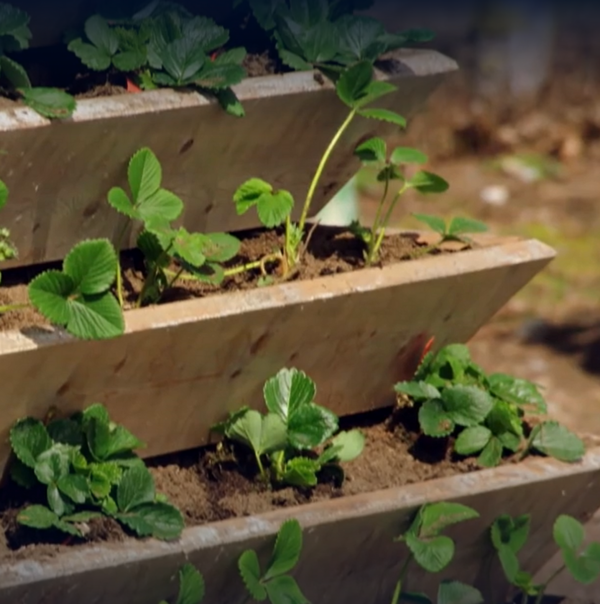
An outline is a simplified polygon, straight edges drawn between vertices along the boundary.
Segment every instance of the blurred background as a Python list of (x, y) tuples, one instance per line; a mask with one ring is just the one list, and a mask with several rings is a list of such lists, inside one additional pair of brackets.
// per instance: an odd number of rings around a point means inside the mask
[[(540, 0), (456, 0), (449, 4), (431, 0), (411, 6), (394, 0), (381, 0), (368, 12), (382, 18), (389, 30), (423, 27), (433, 30), (437, 38), (427, 45), (457, 60), (461, 70), (447, 79), (420, 114), (414, 117), (397, 144), (415, 146), (430, 155), (429, 168), (451, 182), (446, 194), (428, 197), (407, 195), (399, 206), (392, 227), (422, 228), (409, 216), (410, 212), (433, 213), (447, 218), (459, 215), (482, 220), (496, 233), (538, 238), (557, 249), (559, 257), (497, 315), (470, 343), (476, 361), (490, 371), (510, 372), (542, 385), (555, 418), (577, 430), (600, 434), (600, 136), (600, 2), (551, 2)], [(344, 224), (358, 217), (366, 223), (373, 219), (380, 189), (372, 174), (363, 169), (324, 212), (324, 219)]]

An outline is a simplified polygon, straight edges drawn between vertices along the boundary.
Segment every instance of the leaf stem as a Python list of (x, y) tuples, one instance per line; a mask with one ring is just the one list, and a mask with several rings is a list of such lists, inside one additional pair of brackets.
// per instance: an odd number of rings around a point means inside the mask
[(264, 480), (268, 480), (268, 477), (266, 473), (259, 453), (255, 450), (254, 451), (255, 459), (256, 459), (260, 474), (263, 479)]
[(399, 602), (402, 591), (402, 586), (404, 582), (408, 568), (411, 562), (413, 557), (412, 552), (406, 559), (402, 567), (400, 572), (400, 576), (397, 582), (394, 592), (391, 604), (398, 604)]
[(390, 179), (386, 177), (384, 186), (384, 190), (378, 206), (376, 214), (371, 231), (371, 239), (369, 243), (367, 257), (367, 264), (371, 264), (374, 259), (374, 251), (375, 243), (379, 230), (379, 226), (381, 215), (388, 192)]
[(13, 304), (0, 306), (0, 314), (4, 314), (4, 313), (22, 309), (30, 307), (32, 305), (29, 303), (20, 303), (16, 304)]
[(541, 604), (546, 590), (551, 582), (561, 573), (566, 569), (566, 565), (564, 564), (558, 568), (541, 586), (541, 588), (536, 597), (535, 604)]
[(401, 195), (407, 190), (408, 186), (405, 184), (396, 194), (390, 203), (381, 227), (375, 244), (372, 251), (374, 258), (378, 253), (380, 248), (385, 234), (385, 230), (388, 225), (393, 210)]
[(120, 259), (121, 252), (120, 248), (121, 242), (128, 227), (130, 222), (129, 218), (124, 224), (117, 237), (115, 243), (115, 248), (117, 259), (116, 287), (117, 291), (117, 298), (121, 308), (124, 306), (123, 285), (121, 266)]
[(308, 215), (309, 209), (318, 185), (326, 165), (334, 149), (341, 137), (356, 115), (358, 109), (352, 109), (330, 142), (321, 159), (311, 183), (303, 208), (299, 223), (299, 231), (303, 232)]

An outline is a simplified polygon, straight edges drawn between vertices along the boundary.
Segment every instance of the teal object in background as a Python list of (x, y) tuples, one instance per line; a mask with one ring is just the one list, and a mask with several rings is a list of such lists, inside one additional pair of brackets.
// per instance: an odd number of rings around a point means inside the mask
[(317, 218), (322, 225), (337, 226), (348, 226), (354, 220), (359, 220), (359, 212), (358, 193), (356, 181), (356, 176), (349, 181), (321, 211), (317, 214)]

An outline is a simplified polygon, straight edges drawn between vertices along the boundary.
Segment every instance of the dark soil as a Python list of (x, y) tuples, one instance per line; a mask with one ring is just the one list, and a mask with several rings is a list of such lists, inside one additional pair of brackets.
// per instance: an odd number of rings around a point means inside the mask
[[(273, 490), (258, 480), (254, 461), (247, 449), (236, 446), (210, 446), (184, 453), (149, 461), (158, 492), (165, 494), (171, 502), (181, 510), (188, 527), (230, 518), (260, 514), (275, 509), (406, 485), (478, 470), (475, 459), (460, 458), (450, 452), (451, 439), (432, 439), (418, 435), (415, 410), (406, 408), (390, 414), (389, 410), (378, 411), (342, 421), (342, 428), (359, 427), (366, 436), (365, 450), (359, 458), (342, 466), (346, 479), (342, 482), (340, 472), (323, 472), (319, 486), (310, 490), (288, 487)], [(0, 491), (0, 525), (4, 531), (4, 543), (0, 540), (0, 562), (40, 559), (56, 555), (63, 549), (85, 541), (68, 539), (63, 533), (41, 532), (21, 526), (15, 521), (19, 510), (29, 504), (44, 501), (45, 491), (30, 492), (10, 483)], [(125, 540), (128, 535), (115, 521), (108, 519), (90, 521), (86, 542), (111, 542)], [(514, 458), (506, 458), (503, 463), (512, 463)]]
[[(362, 243), (355, 237), (343, 229), (327, 228), (316, 228), (302, 262), (292, 275), (291, 280), (308, 280), (320, 277), (359, 270), (365, 268)], [(219, 285), (213, 285), (182, 277), (164, 296), (160, 303), (166, 303), (259, 287), (262, 275), (260, 269), (254, 269), (229, 277)], [(462, 244), (458, 246), (444, 245), (433, 250), (415, 233), (404, 233), (385, 237), (380, 253), (380, 260), (377, 267), (417, 258), (427, 254), (450, 253), (469, 247)], [(281, 232), (260, 230), (237, 234), (242, 243), (239, 255), (227, 267), (234, 267), (257, 261), (281, 248), (284, 240)], [(50, 268), (61, 268), (61, 262), (31, 267), (25, 267), (3, 271), (0, 292), (0, 305), (28, 303), (27, 284), (39, 273)], [(144, 274), (144, 263), (141, 254), (135, 251), (122, 254), (123, 283), (126, 309), (133, 308), (143, 284)], [(23, 309), (0, 314), (0, 330), (16, 330), (34, 327), (48, 328), (49, 322), (30, 306)], [(267, 275), (276, 283), (280, 278), (280, 263), (273, 262), (266, 265)]]

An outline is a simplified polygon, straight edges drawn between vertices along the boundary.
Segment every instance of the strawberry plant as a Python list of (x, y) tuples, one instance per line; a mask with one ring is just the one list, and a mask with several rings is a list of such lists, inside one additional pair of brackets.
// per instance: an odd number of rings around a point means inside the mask
[(412, 213), (414, 217), (428, 226), (434, 231), (440, 235), (440, 239), (437, 245), (447, 241), (459, 241), (470, 245), (473, 241), (466, 235), (486, 232), (489, 228), (483, 222), (469, 218), (459, 217), (455, 217), (449, 223), (438, 217), (424, 214)]
[[(205, 586), (203, 577), (199, 571), (190, 563), (186, 563), (181, 568), (179, 572), (179, 590), (177, 598), (172, 604), (200, 604), (204, 598), (205, 590)], [(169, 604), (165, 599), (158, 604)]]
[[(5, 261), (13, 259), (17, 257), (17, 250), (10, 238), (10, 231), (6, 228), (0, 228), (0, 261)], [(4, 208), (8, 200), (9, 191), (6, 185), (3, 181), (0, 181), (0, 211)]]
[[(410, 552), (403, 564), (391, 603), (397, 604), (401, 601), (430, 604), (430, 600), (424, 594), (409, 593), (404, 590), (408, 569), (413, 561), (428, 572), (439, 573), (451, 563), (455, 552), (455, 543), (451, 538), (440, 533), (450, 526), (480, 517), (475, 510), (462, 504), (446, 502), (428, 503), (420, 507), (406, 532), (395, 539), (395, 541), (405, 543)], [(481, 595), (472, 587), (454, 581), (443, 582), (439, 589), (439, 594), (446, 594), (453, 597), (442, 601), (455, 604), (478, 604), (482, 602)]]
[(302, 530), (297, 520), (291, 519), (284, 522), (279, 529), (275, 542), (271, 558), (263, 574), (258, 556), (254, 550), (247, 550), (243, 552), (238, 561), (239, 572), (249, 594), (255, 601), (264, 601), (268, 599), (271, 604), (283, 604), (290, 601), (296, 604), (309, 604), (294, 578), (288, 574), (297, 565), (302, 549)]
[(594, 541), (583, 548), (585, 533), (583, 525), (573, 517), (566, 515), (560, 515), (553, 524), (553, 538), (561, 553), (563, 564), (557, 569), (542, 583), (534, 583), (533, 574), (521, 569), (518, 557), (519, 552), (527, 542), (530, 527), (531, 515), (525, 514), (514, 518), (505, 514), (496, 518), (491, 528), (491, 541), (501, 563), (505, 575), (509, 582), (522, 593), (523, 602), (530, 597), (535, 598), (535, 604), (541, 604), (549, 586), (555, 578), (565, 570), (578, 582), (585, 585), (595, 582), (600, 575), (600, 543)]
[[(360, 144), (355, 148), (355, 153), (364, 165), (377, 170), (377, 180), (384, 183), (383, 192), (378, 205), (375, 218), (372, 227), (368, 229), (362, 226), (356, 221), (351, 224), (351, 231), (366, 243), (365, 260), (368, 266), (376, 261), (388, 225), (393, 211), (402, 194), (410, 189), (414, 189), (424, 194), (445, 192), (448, 188), (448, 183), (442, 178), (432, 173), (425, 171), (418, 171), (410, 179), (406, 178), (402, 167), (407, 164), (423, 165), (429, 160), (425, 154), (415, 149), (403, 147), (397, 147), (388, 155), (387, 144), (382, 138), (374, 137)], [(402, 185), (393, 193), (392, 198), (388, 200), (389, 189), (392, 181), (399, 181)]]
[(29, 28), (29, 15), (24, 11), (10, 4), (0, 2), (0, 78), (8, 83), (16, 94), (22, 99), (23, 103), (35, 110), (41, 115), (48, 118), (67, 118), (71, 116), (75, 108), (75, 101), (73, 97), (65, 92), (54, 88), (33, 87), (26, 70), (10, 54), (14, 53), (28, 48), (31, 37), (31, 32)]
[(363, 60), (344, 70), (337, 81), (336, 90), (338, 97), (350, 110), (344, 121), (339, 127), (325, 151), (320, 161), (311, 183), (302, 207), (299, 223), (294, 224), (290, 218), (295, 203), (291, 194), (284, 190), (277, 190), (268, 183), (258, 178), (253, 178), (240, 185), (234, 196), (237, 214), (243, 214), (255, 206), (259, 217), (265, 227), (270, 228), (285, 224), (285, 240), (284, 249), (268, 258), (278, 260), (282, 267), (282, 278), (289, 278), (300, 261), (303, 253), (308, 246), (312, 230), (305, 239), (305, 228), (312, 201), (331, 154), (348, 127), (356, 117), (381, 120), (403, 127), (407, 124), (405, 118), (387, 109), (368, 107), (371, 103), (396, 89), (393, 85), (382, 81), (373, 80), (373, 66), (369, 61)]
[[(118, 186), (108, 192), (108, 202), (116, 210), (131, 220), (141, 223), (142, 229), (137, 238), (137, 247), (144, 254), (146, 269), (145, 280), (137, 302), (138, 307), (145, 303), (157, 303), (168, 289), (172, 287), (185, 271), (201, 281), (218, 284), (224, 279), (227, 273), (221, 264), (236, 256), (240, 246), (239, 240), (229, 234), (221, 233), (205, 234), (188, 232), (184, 227), (174, 228), (170, 223), (179, 217), (184, 207), (181, 199), (161, 186), (162, 169), (159, 161), (150, 149), (142, 148), (131, 158), (128, 168), (128, 178), (131, 195)], [(121, 269), (117, 269), (117, 288), (119, 303), (123, 306)], [(125, 223), (117, 243), (118, 248), (129, 223)], [(177, 267), (176, 271), (169, 270), (173, 262)]]
[(426, 355), (412, 380), (396, 384), (395, 390), (397, 394), (417, 404), (419, 423), (424, 435), (436, 438), (454, 436), (454, 451), (461, 455), (472, 455), (479, 452), (478, 462), (481, 466), (492, 467), (499, 464), (505, 450), (514, 453), (521, 450), (522, 457), (533, 451), (567, 462), (579, 461), (586, 451), (583, 442), (565, 427), (553, 421), (544, 421), (537, 424), (526, 438), (525, 429), (525, 415), (538, 415), (547, 413), (546, 404), (537, 387), (531, 382), (500, 373), (487, 375), (482, 368), (473, 362), (466, 346), (454, 344), (445, 347), (435, 354), (430, 352)]
[[(234, 413), (224, 422), (215, 426), (214, 431), (224, 435), (228, 439), (242, 444), (252, 449), (261, 478), (265, 481), (304, 487), (317, 486), (319, 472), (328, 464), (351, 461), (360, 455), (364, 446), (364, 436), (357, 430), (342, 432), (333, 437), (338, 429), (338, 419), (335, 414), (314, 402), (316, 395), (316, 385), (306, 374), (296, 369), (284, 369), (265, 383), (263, 392), (267, 410), (266, 414), (245, 407)], [(325, 446), (320, 454), (313, 453), (314, 449)], [(263, 462), (268, 459), (268, 466)]]
[(111, 421), (107, 411), (102, 405), (95, 404), (67, 419), (55, 419), (46, 424), (32, 418), (25, 418), (15, 423), (10, 432), (10, 444), (15, 457), (10, 469), (11, 478), (25, 489), (43, 488), (43, 501), (27, 507), (19, 512), (17, 520), (22, 525), (41, 530), (55, 529), (83, 539), (89, 530), (89, 521), (104, 516), (111, 516), (140, 537), (149, 536), (165, 540), (176, 539), (180, 534), (184, 525), (181, 513), (156, 492), (152, 475), (134, 451), (145, 445), (124, 427)]

